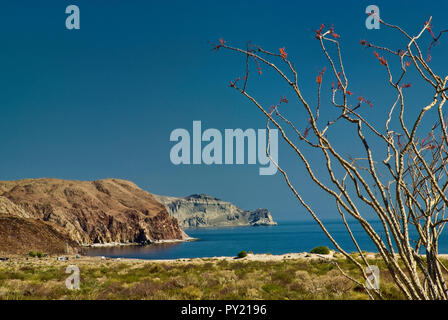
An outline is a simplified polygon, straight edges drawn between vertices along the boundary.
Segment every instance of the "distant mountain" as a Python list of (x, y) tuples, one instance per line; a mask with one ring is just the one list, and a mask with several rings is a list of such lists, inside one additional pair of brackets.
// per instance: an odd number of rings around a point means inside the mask
[[(183, 240), (188, 238), (179, 225), (176, 219), (170, 217), (168, 211), (149, 193), (141, 189), (132, 182), (116, 179), (109, 179), (94, 181), (79, 181), (52, 179), (27, 179), (15, 181), (0, 181), (0, 229), (0, 242), (4, 242), (6, 238), (23, 242), (31, 249), (46, 241), (64, 243), (68, 241), (70, 245), (83, 245), (113, 243), (132, 243), (147, 244), (163, 240)], [(36, 230), (42, 230), (41, 238)]]
[(270, 213), (267, 209), (258, 209), (251, 211), (246, 211), (239, 208), (233, 204), (205, 194), (195, 194), (183, 198), (179, 198), (167, 196), (153, 195), (157, 200), (164, 205), (173, 217), (177, 219), (182, 227), (187, 228), (210, 227), (245, 226), (268, 226), (277, 225)]

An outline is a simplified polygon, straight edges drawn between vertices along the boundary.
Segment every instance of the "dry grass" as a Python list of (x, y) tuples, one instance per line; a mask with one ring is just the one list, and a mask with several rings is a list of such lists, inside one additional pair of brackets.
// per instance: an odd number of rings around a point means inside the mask
[[(61, 262), (52, 257), (42, 259), (32, 258), (16, 257), (8, 261), (0, 262), (0, 299), (368, 299), (364, 291), (342, 275), (332, 263), (318, 259), (303, 258), (266, 261), (258, 261), (254, 259), (198, 259), (183, 261), (160, 262), (137, 260), (104, 260), (88, 257)], [(73, 291), (66, 289), (65, 280), (68, 275), (65, 272), (66, 266), (76, 264), (81, 269), (81, 289)], [(387, 270), (382, 268), (381, 279), (381, 287), (384, 296), (391, 300), (404, 298), (392, 282)], [(342, 268), (352, 276), (362, 281), (360, 274), (353, 264), (339, 256), (336, 260)], [(380, 261), (372, 260), (372, 263), (382, 267)]]

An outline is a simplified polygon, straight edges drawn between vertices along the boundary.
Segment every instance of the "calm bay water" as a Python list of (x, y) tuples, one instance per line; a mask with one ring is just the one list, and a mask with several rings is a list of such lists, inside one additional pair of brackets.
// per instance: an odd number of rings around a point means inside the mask
[[(258, 253), (266, 253), (279, 254), (308, 251), (317, 246), (323, 245), (333, 248), (331, 243), (316, 223), (311, 221), (309, 222), (280, 222), (278, 226), (264, 227), (238, 227), (195, 229), (186, 229), (187, 234), (198, 239), (197, 241), (166, 244), (160, 244), (145, 246), (130, 246), (107, 248), (90, 248), (86, 254), (94, 256), (103, 256), (115, 258), (164, 259), (190, 258), (224, 256), (234, 256), (242, 250)], [(325, 223), (328, 230), (347, 252), (351, 252), (356, 250), (343, 224), (335, 221)], [(362, 250), (373, 252), (377, 251), (370, 239), (361, 231), (361, 227), (355, 223), (350, 225)], [(448, 233), (440, 238), (439, 253), (448, 253)], [(373, 222), (372, 225), (378, 232), (383, 237), (379, 223)]]

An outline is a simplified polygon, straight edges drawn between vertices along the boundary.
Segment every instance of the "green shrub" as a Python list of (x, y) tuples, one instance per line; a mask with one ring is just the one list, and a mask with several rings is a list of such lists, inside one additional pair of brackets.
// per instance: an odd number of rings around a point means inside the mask
[(330, 253), (330, 251), (328, 247), (324, 246), (319, 246), (315, 248), (310, 251), (310, 253), (317, 254), (322, 254), (326, 255)]
[(247, 256), (247, 252), (245, 251), (240, 251), (237, 256), (239, 258), (243, 258)]
[(36, 257), (41, 258), (45, 256), (45, 254), (43, 252), (39, 251), (31, 251), (27, 254), (31, 257)]

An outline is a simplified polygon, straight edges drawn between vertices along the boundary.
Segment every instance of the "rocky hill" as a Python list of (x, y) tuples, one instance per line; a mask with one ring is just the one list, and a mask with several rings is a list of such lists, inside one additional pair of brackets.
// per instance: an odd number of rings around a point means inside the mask
[(252, 211), (244, 211), (233, 204), (204, 194), (196, 194), (182, 198), (154, 195), (159, 202), (165, 205), (172, 216), (175, 217), (184, 228), (209, 227), (242, 226), (250, 226), (273, 225), (277, 224), (273, 219), (270, 213), (267, 209), (259, 209)]
[(5, 254), (26, 254), (32, 251), (42, 252), (48, 254), (71, 253), (77, 253), (80, 249), (79, 245), (68, 237), (64, 232), (62, 228), (58, 228), (58, 226), (40, 220), (10, 216), (0, 216), (0, 253)]
[(184, 240), (188, 236), (183, 232), (176, 219), (170, 217), (168, 211), (149, 193), (141, 189), (131, 182), (117, 179), (108, 179), (90, 182), (53, 179), (27, 179), (23, 180), (0, 182), (0, 238), (0, 242), (8, 237), (13, 240), (13, 228), (4, 225), (14, 222), (18, 232), (16, 241), (31, 242), (36, 242), (39, 234), (36, 230), (43, 231), (41, 239), (49, 239), (81, 245), (112, 243), (133, 243), (146, 244), (162, 240)]

